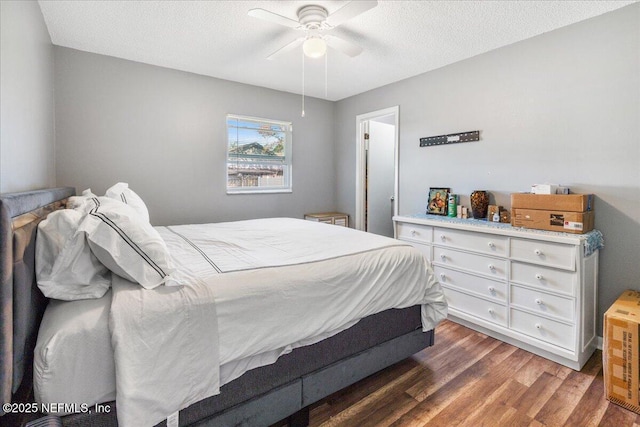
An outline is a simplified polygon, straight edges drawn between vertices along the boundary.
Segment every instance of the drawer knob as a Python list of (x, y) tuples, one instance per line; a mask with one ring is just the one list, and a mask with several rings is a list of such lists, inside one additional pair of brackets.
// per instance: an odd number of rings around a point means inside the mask
[(446, 241), (446, 236), (444, 235), (440, 235), (441, 242), (442, 240), (443, 242)]
[(542, 325), (538, 323), (536, 323), (535, 326), (536, 329), (540, 330), (542, 329)]
[(534, 252), (536, 255), (541, 256), (543, 255), (543, 252), (539, 249), (535, 249)]
[(489, 270), (493, 271), (495, 270), (495, 266), (493, 264), (489, 264), (488, 266)]
[(495, 249), (495, 245), (494, 243), (490, 241), (489, 243), (488, 241), (488, 246), (493, 249), (494, 247)]
[(441, 254), (440, 256), (442, 260), (442, 261), (446, 261), (447, 257), (445, 254)]
[(539, 273), (538, 272), (535, 276), (535, 277), (537, 280), (541, 280), (543, 279), (543, 275)]
[(495, 312), (493, 308), (489, 308), (488, 311), (489, 314), (493, 315)]
[(536, 304), (539, 305), (543, 305), (543, 301), (540, 298), (536, 298), (535, 301)]
[(413, 228), (410, 232), (410, 234), (413, 236), (415, 236), (419, 233), (414, 229)]
[(494, 286), (490, 286), (489, 285), (488, 290), (490, 293), (494, 293), (495, 292), (495, 288)]

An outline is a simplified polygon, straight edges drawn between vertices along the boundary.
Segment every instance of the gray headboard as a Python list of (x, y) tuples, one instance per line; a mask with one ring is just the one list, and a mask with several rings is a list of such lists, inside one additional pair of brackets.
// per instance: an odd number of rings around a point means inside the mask
[[(0, 392), (3, 403), (11, 402), (12, 396), (20, 388), (26, 373), (32, 370), (33, 354), (39, 326), (47, 301), (38, 288), (35, 282), (35, 239), (38, 223), (54, 210), (64, 207), (66, 199), (75, 194), (75, 189), (70, 187), (50, 189), (0, 195), (0, 387)], [(31, 387), (31, 384), (23, 384), (23, 387)]]

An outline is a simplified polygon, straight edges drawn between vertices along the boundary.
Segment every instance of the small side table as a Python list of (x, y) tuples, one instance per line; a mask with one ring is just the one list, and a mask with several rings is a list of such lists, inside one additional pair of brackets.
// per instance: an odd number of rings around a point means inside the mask
[(347, 227), (349, 226), (349, 215), (347, 214), (336, 212), (326, 212), (324, 213), (315, 213), (305, 214), (304, 219), (307, 220), (337, 225)]

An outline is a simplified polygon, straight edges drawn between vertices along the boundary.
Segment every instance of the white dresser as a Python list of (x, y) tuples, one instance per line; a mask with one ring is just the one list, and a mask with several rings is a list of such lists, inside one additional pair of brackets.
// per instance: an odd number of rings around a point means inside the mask
[(444, 289), (449, 306), (449, 319), (577, 370), (581, 369), (596, 348), (598, 245), (592, 241), (601, 234), (580, 235), (515, 228), (507, 224), (424, 215), (394, 217), (396, 238), (409, 242), (425, 254), (432, 263), (435, 274)]

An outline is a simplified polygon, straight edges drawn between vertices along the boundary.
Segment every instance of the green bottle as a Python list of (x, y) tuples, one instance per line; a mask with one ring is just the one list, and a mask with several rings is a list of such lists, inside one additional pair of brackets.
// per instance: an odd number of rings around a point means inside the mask
[(457, 195), (455, 194), (449, 194), (448, 199), (448, 217), (456, 217), (457, 215)]

